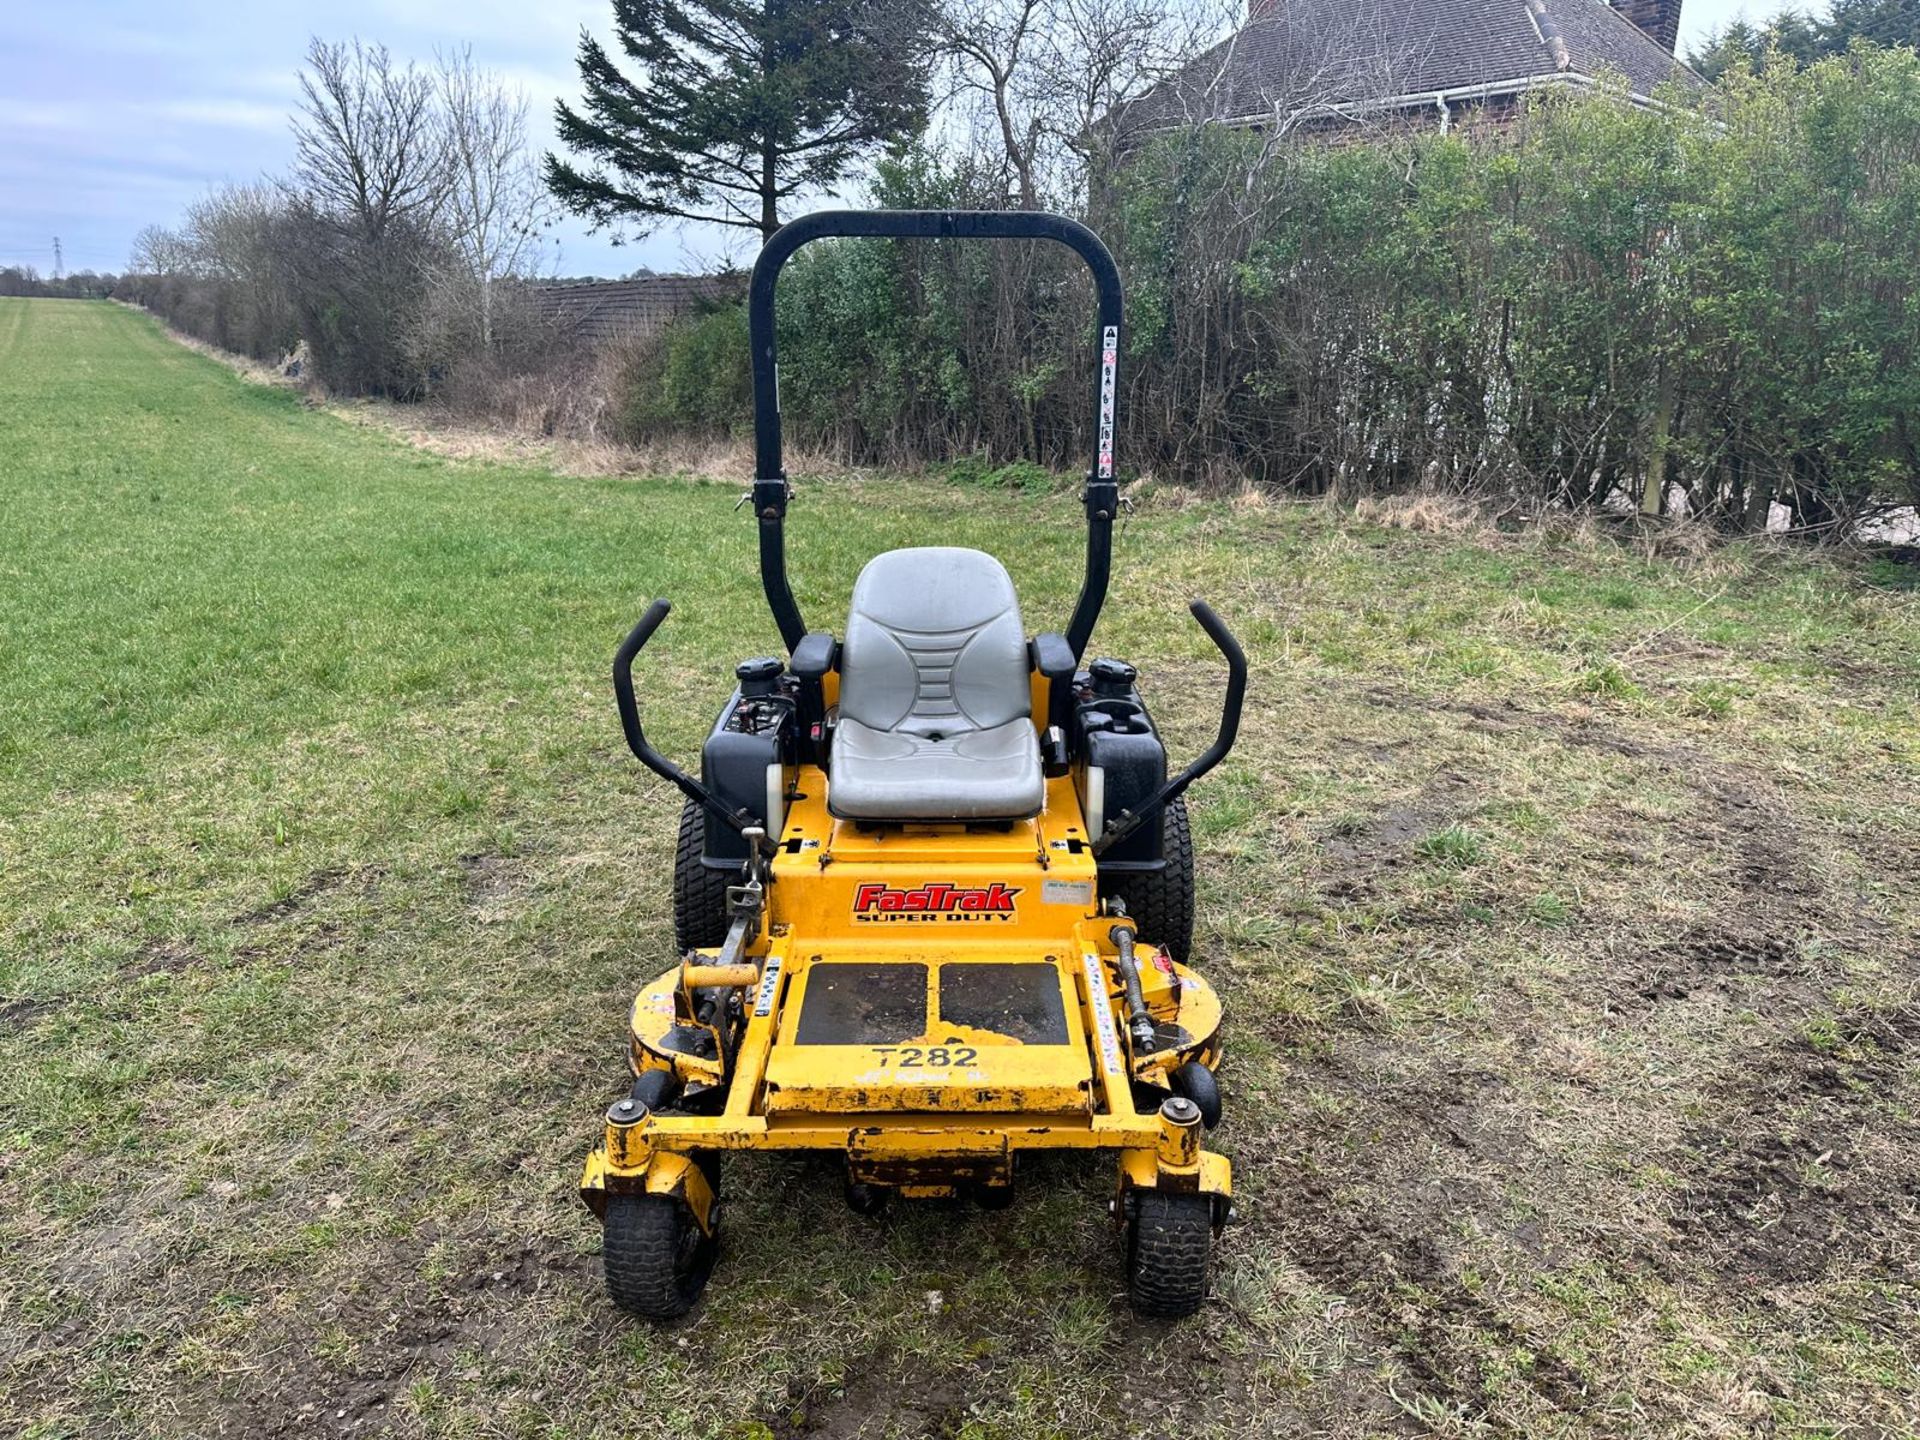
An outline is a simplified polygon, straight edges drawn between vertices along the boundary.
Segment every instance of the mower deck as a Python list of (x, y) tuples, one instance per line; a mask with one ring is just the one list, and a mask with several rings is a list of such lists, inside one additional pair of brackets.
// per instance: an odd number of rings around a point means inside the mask
[[(581, 1187), (586, 1195), (643, 1179), (654, 1152), (685, 1154), (703, 1150), (820, 1149), (846, 1152), (855, 1180), (914, 1187), (1009, 1183), (1017, 1150), (1110, 1149), (1141, 1152), (1133, 1168), (1152, 1158), (1164, 1132), (1158, 1112), (1135, 1110), (1132, 1086), (1192, 1060), (1217, 1059), (1220, 1002), (1201, 976), (1139, 946), (1155, 977), (1162, 1046), (1127, 1063), (1116, 1024), (1115, 948), (1094, 910), (1095, 863), (1080, 830), (1071, 780), (1053, 780), (1048, 810), (1036, 819), (995, 826), (879, 828), (833, 818), (823, 805), (824, 775), (803, 766), (771, 869), (784, 906), (764, 940), (725, 1104), (718, 1114), (651, 1115), (644, 1123), (645, 1152), (635, 1151), (626, 1127), (609, 1123), (609, 1148), (595, 1153)], [(691, 1087), (718, 1082), (722, 1068), (715, 1046), (675, 1017), (680, 966), (645, 986), (632, 1008), (632, 1068), (671, 1068)], [(1205, 1190), (1226, 1193), (1227, 1162), (1209, 1154)], [(831, 943), (801, 943), (806, 934), (833, 935)]]

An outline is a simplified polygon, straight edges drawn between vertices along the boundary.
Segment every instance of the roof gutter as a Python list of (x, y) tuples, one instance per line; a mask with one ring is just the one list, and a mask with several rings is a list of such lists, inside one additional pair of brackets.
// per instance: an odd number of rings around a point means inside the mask
[[(1325, 103), (1299, 107), (1285, 113), (1288, 122), (1323, 114), (1351, 118), (1386, 111), (1424, 106), (1439, 106), (1457, 101), (1483, 100), (1561, 85), (1572, 85), (1592, 89), (1597, 85), (1595, 79), (1577, 71), (1567, 70), (1435, 90), (1426, 90), (1348, 103)], [(1219, 118), (1208, 122), (1231, 126), (1248, 126), (1271, 122), (1275, 118), (1272, 110)], [(1641, 92), (1628, 90), (1628, 99), (1650, 108), (1666, 108), (1662, 102)], [(1166, 125), (1155, 129), (1177, 129), (1179, 125)]]

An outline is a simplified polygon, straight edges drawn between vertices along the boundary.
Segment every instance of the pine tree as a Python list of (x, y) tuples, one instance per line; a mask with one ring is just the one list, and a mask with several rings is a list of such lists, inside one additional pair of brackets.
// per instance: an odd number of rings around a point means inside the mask
[(927, 110), (926, 15), (919, 0), (614, 0), (615, 35), (631, 69), (622, 68), (592, 36), (583, 34), (577, 59), (586, 94), (579, 109), (560, 101), (555, 114), (560, 140), (580, 161), (547, 156), (546, 182), (563, 205), (600, 226), (625, 225), (642, 234), (664, 221), (693, 220), (771, 232), (779, 226), (781, 204), (798, 193), (830, 187), (864, 156), (923, 128)]
[(1857, 37), (1880, 45), (1920, 48), (1920, 0), (1833, 0), (1830, 19), (1824, 29), (1827, 50), (1832, 53), (1843, 52)]
[(1845, 53), (1856, 39), (1888, 47), (1920, 48), (1920, 0), (1832, 0), (1830, 17), (1823, 21), (1791, 6), (1759, 26), (1738, 18), (1723, 28), (1709, 32), (1687, 58), (1690, 66), (1712, 81), (1741, 59), (1758, 68), (1774, 50), (1802, 66), (1824, 56)]

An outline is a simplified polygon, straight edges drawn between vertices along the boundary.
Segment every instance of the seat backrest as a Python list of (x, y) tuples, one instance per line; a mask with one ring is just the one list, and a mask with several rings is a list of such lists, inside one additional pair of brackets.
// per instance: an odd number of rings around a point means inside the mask
[(855, 585), (840, 662), (839, 711), (873, 729), (941, 737), (1001, 725), (1030, 715), (1029, 667), (1025, 632), (1012, 582), (1001, 562), (977, 550), (952, 547), (924, 547), (891, 551), (875, 557), (864, 567)]

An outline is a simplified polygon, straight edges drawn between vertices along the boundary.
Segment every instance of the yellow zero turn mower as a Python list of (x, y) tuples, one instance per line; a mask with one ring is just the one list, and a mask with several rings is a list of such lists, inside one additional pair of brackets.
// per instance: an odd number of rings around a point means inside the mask
[[(1068, 1149), (1117, 1153), (1113, 1216), (1124, 1226), (1130, 1299), (1142, 1315), (1192, 1314), (1206, 1294), (1210, 1244), (1229, 1215), (1230, 1163), (1200, 1139), (1219, 1118), (1220, 999), (1190, 962), (1194, 862), (1182, 792), (1223, 758), (1237, 733), (1247, 668), (1237, 641), (1202, 601), (1191, 612), (1227, 660), (1230, 677), (1217, 739), (1198, 760), (1173, 776), (1129, 664), (1106, 658), (1081, 666), (1107, 588), (1117, 493), (1113, 459), (1123, 298), (1114, 261), (1095, 233), (1046, 213), (882, 212), (815, 213), (779, 229), (759, 253), (748, 294), (756, 411), (756, 509), (763, 586), (789, 658), (748, 659), (705, 744), (697, 781), (647, 743), (635, 703), (631, 664), (670, 610), (656, 599), (616, 654), (614, 686), (627, 741), (639, 760), (684, 792), (673, 886), (678, 964), (643, 987), (630, 1012), (631, 1093), (613, 1105), (581, 1179), (582, 1198), (603, 1221), (606, 1283), (617, 1305), (655, 1321), (684, 1315), (703, 1290), (716, 1253), (721, 1157), (729, 1151), (814, 1150), (845, 1155), (849, 1203), (874, 1210), (891, 1195), (1009, 1201), (1021, 1152)], [(911, 548), (877, 555), (858, 576), (843, 637), (806, 629), (787, 579), (782, 529), (791, 491), (781, 465), (773, 291), (785, 260), (820, 236), (1047, 239), (1067, 244), (1091, 266), (1099, 303), (1098, 454), (1085, 485), (1086, 577), (1066, 631), (1028, 638), (1008, 573), (994, 557), (964, 548)]]

